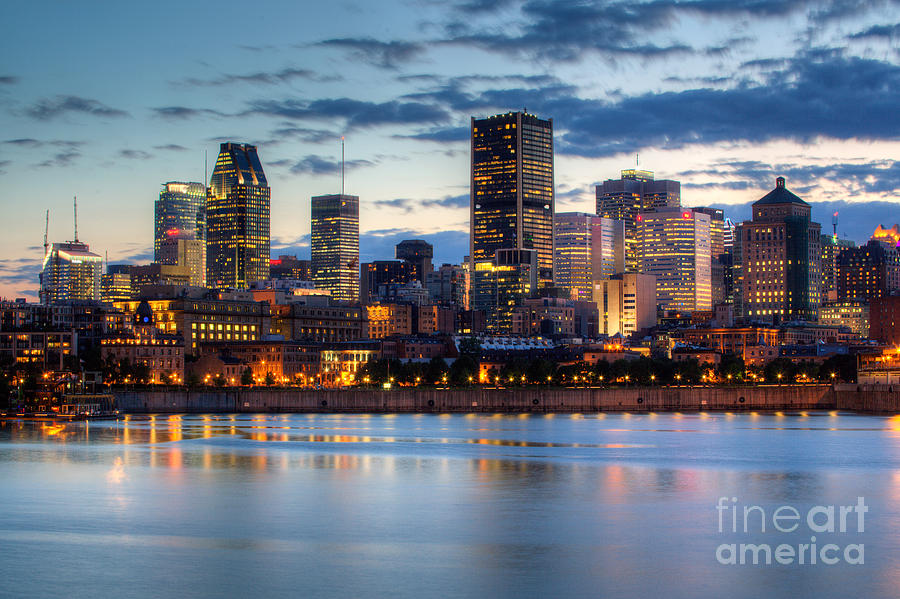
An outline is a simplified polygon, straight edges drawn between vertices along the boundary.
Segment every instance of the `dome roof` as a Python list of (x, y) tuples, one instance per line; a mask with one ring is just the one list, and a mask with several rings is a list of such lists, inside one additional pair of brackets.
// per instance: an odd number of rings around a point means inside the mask
[(796, 195), (785, 188), (785, 177), (778, 177), (776, 180), (776, 187), (770, 192), (754, 203), (754, 206), (760, 205), (787, 204), (798, 204), (808, 206), (808, 204)]

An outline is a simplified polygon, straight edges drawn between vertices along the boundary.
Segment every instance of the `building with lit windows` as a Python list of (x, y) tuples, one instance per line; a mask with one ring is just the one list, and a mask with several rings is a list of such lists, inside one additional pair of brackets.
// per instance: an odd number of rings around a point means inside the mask
[(101, 297), (101, 288), (100, 283), (102, 263), (102, 257), (92, 252), (87, 244), (80, 242), (76, 238), (73, 242), (54, 243), (50, 246), (44, 257), (40, 274), (40, 295), (41, 303), (46, 304), (70, 300), (92, 300), (99, 301)]
[(257, 148), (251, 145), (228, 142), (221, 144), (220, 150), (207, 192), (206, 216), (207, 220), (207, 285), (219, 288), (247, 288), (253, 281), (269, 279), (270, 255), (270, 207), (271, 191), (257, 153)]
[(437, 269), (428, 274), (426, 287), (433, 302), (443, 305), (454, 305), (460, 309), (465, 310), (469, 309), (469, 273), (468, 262), (461, 265), (443, 264)]
[(176, 384), (184, 381), (184, 338), (179, 334), (171, 334), (163, 333), (156, 327), (153, 312), (147, 302), (141, 302), (132, 316), (133, 322), (131, 329), (106, 336), (101, 340), (100, 353), (102, 361), (114, 360), (118, 362), (126, 361), (133, 365), (142, 365), (147, 367), (151, 383), (169, 383)]
[(388, 287), (402, 285), (419, 280), (415, 266), (403, 260), (379, 260), (374, 262), (364, 263), (360, 266), (360, 289), (359, 300), (363, 305), (378, 301), (388, 296)]
[(359, 197), (340, 194), (311, 197), (311, 262), (313, 278), (317, 288), (329, 291), (334, 299), (341, 300), (358, 301), (360, 269), (359, 260)]
[(726, 226), (723, 210), (706, 207), (695, 207), (693, 211), (709, 215), (710, 219), (710, 260), (711, 282), (711, 301), (713, 306), (723, 303), (728, 299), (728, 291), (726, 285), (726, 269), (730, 268), (730, 255), (726, 252), (725, 239)]
[(659, 208), (655, 211), (638, 214), (638, 235), (640, 240), (641, 272), (656, 277), (657, 305), (664, 310), (697, 311), (712, 311), (711, 292), (711, 248), (710, 215), (687, 208)]
[(594, 301), (597, 305), (599, 322), (599, 334), (609, 336), (619, 335), (628, 337), (646, 330), (656, 325), (657, 321), (656, 288), (656, 279), (651, 275), (636, 273), (620, 273), (594, 284)]
[(397, 244), (395, 248), (395, 257), (409, 265), (410, 269), (415, 273), (415, 278), (419, 280), (424, 287), (427, 283), (427, 277), (433, 270), (432, 262), (433, 256), (433, 245), (419, 238), (414, 240), (404, 240)]
[(178, 267), (189, 275), (187, 284), (198, 287), (206, 287), (206, 240), (171, 237), (160, 242), (156, 263), (161, 265)]
[(270, 259), (270, 276), (274, 279), (290, 279), (304, 281), (312, 281), (312, 274), (311, 261), (298, 259), (296, 256), (286, 255), (281, 255), (276, 259)]
[(869, 337), (894, 346), (900, 346), (900, 296), (886, 296), (872, 300), (870, 307), (870, 326)]
[(744, 221), (736, 230), (735, 243), (741, 250), (735, 254), (740, 256), (741, 289), (741, 301), (736, 303), (736, 311), (740, 317), (754, 321), (778, 323), (796, 320), (810, 320), (815, 318), (819, 303), (821, 267), (820, 250), (821, 225), (810, 220), (811, 206), (786, 189), (784, 177), (777, 177), (776, 188), (752, 205), (752, 221)]
[(206, 215), (207, 191), (203, 183), (170, 181), (164, 184), (155, 203), (154, 234), (154, 261), (167, 264), (175, 264), (168, 260), (169, 256), (162, 256), (161, 247), (166, 240), (175, 239), (198, 240), (203, 250), (203, 267), (205, 271)]
[(898, 278), (900, 278), (900, 259), (897, 248), (873, 239), (866, 244), (857, 248), (848, 248), (841, 252), (837, 259), (837, 294), (839, 300), (853, 300), (867, 301), (887, 295), (898, 289)]
[(640, 269), (640, 242), (638, 236), (638, 215), (663, 208), (681, 207), (680, 182), (671, 180), (654, 180), (654, 172), (634, 169), (622, 170), (620, 180), (607, 180), (596, 187), (596, 213), (600, 216), (625, 222), (625, 271), (637, 273)]
[(570, 290), (572, 299), (591, 302), (593, 295), (593, 287), (595, 283), (625, 270), (625, 235), (624, 222), (580, 212), (556, 213), (554, 222), (555, 242), (555, 253), (554, 266), (555, 286)]
[(475, 270), (472, 274), (472, 287), (470, 301), (472, 309), (481, 311), (485, 314), (487, 331), (493, 334), (509, 334), (512, 329), (512, 313), (514, 308), (522, 303), (538, 286), (538, 276), (537, 252), (533, 250), (506, 250), (496, 250), (494, 259), (489, 262), (481, 261), (475, 264)]
[(828, 235), (822, 234), (820, 238), (821, 258), (821, 280), (820, 293), (822, 302), (834, 302), (838, 300), (837, 282), (838, 278), (838, 257), (842, 251), (855, 247), (855, 242), (845, 239), (841, 239), (834, 235)]
[(486, 118), (471, 120), (470, 258), (473, 274), (478, 268), (477, 264), (489, 264), (494, 261), (497, 250), (531, 250), (536, 253), (538, 285), (551, 286), (553, 279), (554, 248), (553, 243), (554, 187), (552, 120), (544, 120), (524, 112), (511, 112)]
[(847, 301), (823, 304), (818, 310), (818, 321), (819, 325), (845, 326), (862, 338), (867, 338), (869, 334), (870, 304), (860, 301), (849, 300)]

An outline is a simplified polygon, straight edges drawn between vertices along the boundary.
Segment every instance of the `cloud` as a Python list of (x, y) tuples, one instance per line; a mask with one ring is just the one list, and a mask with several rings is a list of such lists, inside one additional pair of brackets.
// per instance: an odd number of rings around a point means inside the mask
[(26, 283), (31, 283), (37, 286), (38, 280), (38, 274), (41, 268), (42, 260), (38, 258), (14, 258), (10, 259), (0, 259), (0, 285), (16, 286)]
[(294, 120), (326, 120), (343, 119), (348, 127), (368, 127), (387, 124), (398, 124), (433, 123), (445, 121), (450, 117), (445, 108), (426, 103), (396, 100), (380, 103), (344, 98), (310, 100), (309, 101), (292, 99), (280, 100), (258, 100), (250, 103), (247, 113), (269, 115)]
[[(289, 167), (289, 171), (294, 174), (311, 174), (315, 175), (326, 174), (335, 174), (340, 172), (341, 168), (341, 161), (317, 155), (308, 155), (303, 158), (295, 162)], [(373, 166), (375, 162), (360, 159), (356, 160), (345, 161), (344, 167), (347, 171), (354, 169), (367, 166)], [(269, 163), (275, 166), (287, 166), (292, 161), (286, 161), (282, 160)]]
[(181, 106), (166, 106), (164, 107), (157, 107), (152, 109), (156, 116), (169, 120), (181, 120), (203, 116), (226, 116), (225, 114), (215, 110), (203, 108), (193, 108)]
[(81, 156), (81, 152), (73, 148), (63, 150), (52, 155), (52, 156), (37, 164), (35, 166), (42, 168), (51, 167), (66, 167), (72, 164)]
[(180, 152), (189, 150), (185, 147), (177, 144), (166, 144), (162, 145), (154, 146), (154, 149), (162, 151), (176, 151)]
[(222, 86), (237, 83), (246, 83), (272, 85), (287, 82), (298, 78), (311, 80), (320, 78), (316, 73), (308, 69), (303, 69), (290, 67), (273, 72), (260, 72), (245, 74), (225, 74), (213, 79), (207, 79), (189, 78), (179, 83), (191, 86)]
[(406, 63), (416, 58), (424, 52), (426, 48), (425, 44), (405, 41), (379, 41), (372, 38), (335, 38), (321, 41), (317, 45), (327, 47), (332, 47), (349, 50), (351, 58), (385, 69), (397, 69), (401, 63)]
[(70, 113), (77, 113), (106, 118), (114, 118), (130, 116), (127, 112), (109, 107), (96, 100), (69, 95), (62, 95), (49, 99), (43, 99), (26, 109), (25, 113), (33, 119), (46, 121)]
[(11, 164), (11, 160), (0, 160), (0, 174), (5, 174), (7, 171), (4, 169), (7, 167)]
[(386, 200), (379, 200), (374, 202), (375, 206), (387, 208), (400, 209), (407, 213), (430, 208), (468, 209), (470, 201), (469, 194), (452, 196), (448, 195), (441, 198), (431, 199), (420, 199), (398, 198)]
[(847, 36), (851, 39), (884, 38), (892, 39), (900, 35), (900, 24), (893, 24), (889, 25), (874, 25), (862, 31)]
[(145, 160), (151, 158), (151, 156), (149, 153), (139, 150), (127, 149), (123, 149), (119, 151), (118, 155), (123, 158)]
[(269, 143), (279, 143), (287, 139), (293, 139), (309, 143), (320, 143), (326, 141), (336, 141), (340, 136), (332, 131), (319, 129), (302, 128), (300, 127), (287, 126), (276, 129), (271, 132), (271, 135), (274, 139)]
[(0, 85), (13, 85), (19, 82), (20, 78), (16, 76), (11, 76), (8, 75), (4, 76), (0, 76)]
[(36, 148), (43, 147), (48, 145), (52, 146), (73, 148), (83, 146), (85, 142), (66, 140), (53, 140), (43, 141), (32, 138), (18, 138), (3, 141), (2, 143), (16, 146), (22, 148)]

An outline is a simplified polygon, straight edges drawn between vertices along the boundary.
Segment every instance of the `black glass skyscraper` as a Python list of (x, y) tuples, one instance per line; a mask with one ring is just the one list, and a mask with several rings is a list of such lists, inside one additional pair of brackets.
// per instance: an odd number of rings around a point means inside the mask
[(160, 252), (163, 242), (170, 239), (187, 239), (206, 240), (206, 189), (203, 183), (170, 181), (164, 184), (155, 205), (154, 234), (154, 261), (161, 262)]
[(311, 197), (311, 264), (316, 287), (330, 291), (333, 299), (357, 301), (359, 297), (359, 197), (343, 194), (334, 194)]
[(494, 260), (496, 251), (502, 249), (535, 250), (537, 254), (538, 285), (552, 285), (554, 190), (552, 120), (545, 120), (523, 112), (511, 112), (482, 119), (471, 118), (472, 143), (470, 245), (470, 254), (473, 265)]
[(268, 279), (270, 263), (270, 191), (255, 146), (228, 142), (222, 144), (211, 178), (207, 196), (207, 282), (208, 286), (245, 288), (254, 281)]

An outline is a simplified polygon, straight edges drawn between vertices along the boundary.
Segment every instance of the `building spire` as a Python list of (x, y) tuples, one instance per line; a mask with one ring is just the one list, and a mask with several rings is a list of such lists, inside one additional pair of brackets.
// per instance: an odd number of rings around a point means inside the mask
[(49, 219), (49, 209), (47, 209), (45, 216), (45, 230), (43, 243), (44, 249), (44, 256), (47, 257), (49, 245), (48, 241)]
[(345, 171), (345, 157), (344, 144), (345, 138), (343, 135), (341, 138), (341, 195), (344, 196)]
[(78, 243), (77, 222), (77, 196), (73, 196), (73, 203), (74, 225), (74, 242)]

